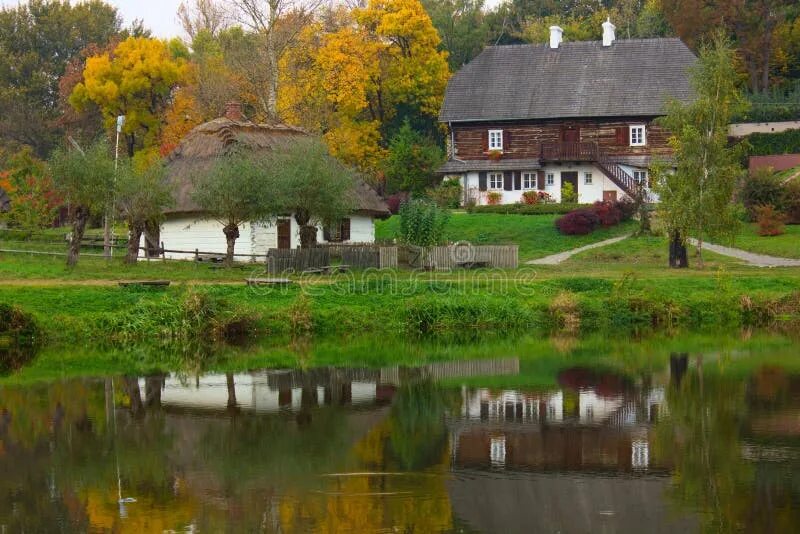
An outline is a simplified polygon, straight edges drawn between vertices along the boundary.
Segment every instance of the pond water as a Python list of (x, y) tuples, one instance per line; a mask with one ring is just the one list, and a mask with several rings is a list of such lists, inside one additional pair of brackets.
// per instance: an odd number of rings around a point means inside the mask
[(234, 374), (123, 376), (63, 380), (51, 383), (0, 386), (0, 532), (498, 532), (795, 532), (800, 524), (800, 378), (796, 366), (707, 352), (667, 354), (632, 372), (583, 359), (576, 363), (564, 357), (559, 366), (534, 380), (525, 377), (527, 361), (514, 356), (433, 363), (417, 367), (352, 368), (329, 367), (306, 370), (262, 370)]

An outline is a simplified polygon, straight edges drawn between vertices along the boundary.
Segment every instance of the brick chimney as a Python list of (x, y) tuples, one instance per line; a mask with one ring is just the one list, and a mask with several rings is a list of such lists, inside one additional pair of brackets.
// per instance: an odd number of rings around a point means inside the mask
[(245, 118), (242, 112), (242, 104), (237, 101), (231, 101), (226, 104), (225, 107), (224, 117), (236, 122), (241, 122), (245, 120)]

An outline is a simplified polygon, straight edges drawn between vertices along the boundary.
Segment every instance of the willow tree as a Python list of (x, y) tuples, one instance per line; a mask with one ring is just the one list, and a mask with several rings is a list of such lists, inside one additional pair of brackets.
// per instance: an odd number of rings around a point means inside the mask
[(300, 240), (302, 249), (316, 245), (318, 226), (331, 225), (339, 221), (352, 211), (356, 204), (356, 173), (329, 154), (327, 148), (319, 139), (310, 138), (298, 139), (284, 149), (270, 154), (262, 160), (264, 173), (270, 193), (273, 213), (292, 213), (300, 229)]
[(205, 171), (196, 173), (193, 178), (194, 190), (192, 196), (194, 201), (209, 217), (218, 221), (223, 227), (223, 232), (226, 238), (226, 264), (233, 264), (235, 243), (239, 236), (239, 227), (243, 224), (267, 220), (275, 211), (272, 193), (266, 185), (264, 173), (264, 155), (249, 152), (242, 150), (219, 156), (212, 166)]
[(81, 242), (90, 215), (102, 213), (110, 202), (114, 189), (114, 163), (108, 144), (99, 140), (84, 151), (78, 148), (67, 150), (58, 148), (50, 158), (50, 169), (54, 185), (68, 207), (72, 228), (66, 264), (71, 267), (77, 263), (79, 257)]
[(117, 179), (116, 204), (117, 209), (128, 228), (128, 238), (127, 253), (125, 259), (126, 263), (133, 264), (137, 262), (141, 237), (147, 226), (159, 226), (163, 218), (164, 209), (169, 206), (173, 200), (170, 187), (165, 175), (163, 164), (159, 161), (143, 169), (136, 169), (127, 164), (120, 167)]
[(702, 246), (706, 238), (720, 238), (733, 235), (738, 224), (732, 200), (736, 185), (743, 171), (738, 161), (737, 150), (728, 145), (728, 127), (731, 117), (743, 111), (747, 104), (738, 86), (738, 77), (735, 67), (735, 53), (723, 34), (719, 33), (701, 49), (699, 58), (690, 75), (695, 97), (689, 104), (672, 100), (667, 103), (667, 115), (659, 119), (659, 123), (671, 132), (669, 144), (674, 153), (674, 169), (667, 169), (663, 164), (653, 168), (654, 188), (660, 199), (658, 211), (670, 235), (670, 266), (675, 267), (687, 267), (685, 249), (687, 240), (692, 236), (697, 240), (700, 265), (702, 266)]

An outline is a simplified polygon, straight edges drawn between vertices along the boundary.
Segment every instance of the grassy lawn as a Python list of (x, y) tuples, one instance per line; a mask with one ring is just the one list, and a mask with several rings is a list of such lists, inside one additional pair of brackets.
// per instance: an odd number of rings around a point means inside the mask
[(754, 222), (749, 224), (743, 224), (739, 233), (732, 244), (734, 247), (757, 253), (788, 258), (800, 258), (800, 225), (787, 225), (785, 228), (786, 232), (782, 235), (776, 236), (760, 236), (757, 232), (757, 226)]
[[(631, 232), (637, 223), (631, 222), (606, 229), (601, 229), (584, 236), (566, 236), (559, 233), (553, 224), (558, 215), (465, 214), (456, 212), (452, 215), (446, 231), (448, 240), (453, 241), (465, 240), (477, 245), (491, 245), (518, 244), (520, 261), (538, 258), (579, 247)], [(376, 221), (376, 238), (382, 240), (395, 239), (399, 232), (399, 217), (394, 216), (384, 221)]]

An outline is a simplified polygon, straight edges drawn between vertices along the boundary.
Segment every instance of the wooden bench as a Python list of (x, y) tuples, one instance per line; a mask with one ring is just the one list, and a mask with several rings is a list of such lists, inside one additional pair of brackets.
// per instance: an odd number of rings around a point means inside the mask
[(168, 280), (132, 280), (130, 281), (119, 281), (118, 284), (122, 287), (141, 286), (164, 287), (169, 286), (171, 282)]
[(248, 286), (271, 285), (289, 285), (293, 283), (291, 279), (285, 278), (248, 278), (244, 280)]
[(323, 267), (306, 269), (301, 274), (325, 274), (340, 273), (344, 273), (349, 271), (350, 267), (349, 265), (328, 265)]

